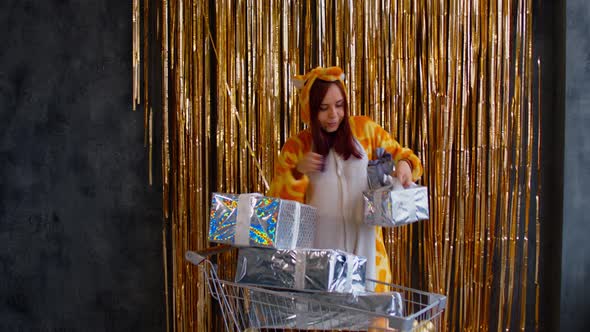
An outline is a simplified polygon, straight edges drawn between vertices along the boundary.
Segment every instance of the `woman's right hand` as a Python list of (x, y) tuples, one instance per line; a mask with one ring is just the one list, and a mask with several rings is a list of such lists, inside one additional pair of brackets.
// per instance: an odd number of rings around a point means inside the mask
[(307, 152), (304, 156), (299, 162), (296, 167), (296, 170), (300, 173), (308, 175), (312, 173), (322, 171), (324, 166), (324, 158), (322, 155), (312, 152)]

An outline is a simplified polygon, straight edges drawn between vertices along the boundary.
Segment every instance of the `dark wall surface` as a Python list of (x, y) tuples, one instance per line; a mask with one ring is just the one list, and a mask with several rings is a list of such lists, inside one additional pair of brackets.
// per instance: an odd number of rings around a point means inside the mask
[(147, 174), (147, 153), (143, 146), (143, 114), (131, 111), (131, 1), (109, 0), (76, 1), (58, 0), (2, 0), (0, 4), (0, 169), (0, 331), (165, 331), (165, 319), (161, 240), (161, 197), (158, 186), (149, 187)]
[[(529, 281), (538, 277), (540, 287), (538, 315), (536, 305), (529, 306), (527, 310), (527, 331), (534, 330), (538, 323), (540, 331), (559, 331), (560, 317), (560, 279), (562, 242), (563, 198), (564, 115), (565, 45), (565, 0), (534, 1), (533, 14), (533, 46), (535, 65), (534, 86), (532, 91), (540, 92), (540, 99), (537, 94), (534, 99), (535, 109), (540, 105), (542, 122), (541, 131), (541, 175), (540, 216), (540, 251), (538, 276), (534, 268), (536, 261), (529, 261)], [(527, 295), (529, 303), (536, 303), (536, 285), (530, 285)], [(541, 70), (541, 85), (539, 86), (536, 60), (540, 60)], [(528, 240), (533, 241), (531, 235)]]
[(562, 249), (560, 331), (586, 331), (590, 326), (590, 212), (589, 208), (590, 188), (590, 40), (588, 33), (590, 29), (590, 3), (586, 0), (568, 0), (566, 9), (567, 23), (566, 30), (565, 121), (564, 170), (563, 227), (563, 244)]

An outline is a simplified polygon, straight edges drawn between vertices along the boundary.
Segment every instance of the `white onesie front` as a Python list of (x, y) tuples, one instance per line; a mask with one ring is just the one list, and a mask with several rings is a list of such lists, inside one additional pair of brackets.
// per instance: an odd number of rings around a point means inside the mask
[(321, 249), (339, 249), (360, 256), (367, 257), (366, 272), (366, 278), (376, 279), (375, 263), (376, 257), (376, 250), (375, 227), (363, 224), (363, 191), (368, 190), (367, 177), (367, 167), (368, 161), (366, 153), (360, 144), (355, 140), (357, 147), (362, 153), (362, 158), (358, 159), (352, 155), (346, 161), (332, 149), (326, 157), (323, 172), (315, 172), (309, 175), (310, 181), (306, 196), (308, 204), (317, 208), (318, 218), (314, 243), (314, 248)]

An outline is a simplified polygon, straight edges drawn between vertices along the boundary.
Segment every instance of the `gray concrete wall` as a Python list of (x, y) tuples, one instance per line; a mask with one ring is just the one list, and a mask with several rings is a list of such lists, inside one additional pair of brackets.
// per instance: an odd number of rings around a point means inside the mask
[(0, 7), (0, 331), (164, 331), (165, 319), (161, 243), (161, 196), (157, 187), (149, 188), (147, 180), (147, 155), (143, 148), (143, 116), (131, 111), (131, 2), (116, 0), (71, 1), (57, 0), (2, 0)]
[(560, 331), (582, 331), (590, 328), (590, 159), (590, 3), (586, 0), (568, 0), (566, 7), (566, 37), (565, 114), (564, 176), (562, 262), (561, 271), (561, 288)]

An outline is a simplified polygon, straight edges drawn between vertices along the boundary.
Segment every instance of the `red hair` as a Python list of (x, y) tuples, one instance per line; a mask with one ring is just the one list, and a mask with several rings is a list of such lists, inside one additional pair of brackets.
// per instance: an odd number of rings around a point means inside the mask
[[(359, 159), (362, 159), (362, 153), (355, 141), (350, 127), (348, 113), (348, 103), (345, 90), (343, 84), (339, 81), (330, 82), (316, 79), (310, 90), (309, 102), (310, 114), (310, 124), (315, 150), (319, 155), (327, 156), (332, 146), (337, 154), (342, 156), (345, 161), (352, 155)], [(329, 133), (324, 130), (318, 120), (319, 108), (327, 92), (331, 85), (336, 85), (339, 89), (344, 97), (344, 116), (337, 130), (333, 133)]]

